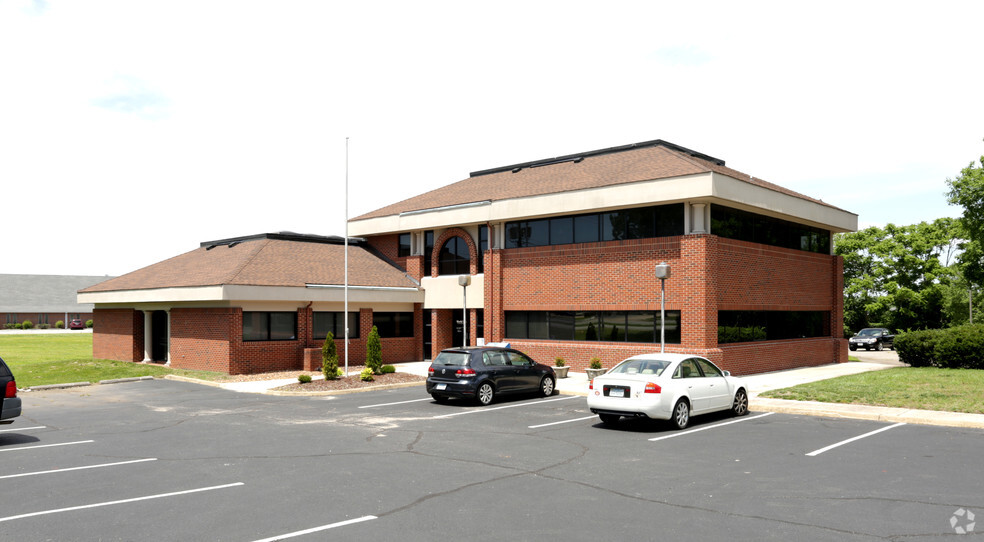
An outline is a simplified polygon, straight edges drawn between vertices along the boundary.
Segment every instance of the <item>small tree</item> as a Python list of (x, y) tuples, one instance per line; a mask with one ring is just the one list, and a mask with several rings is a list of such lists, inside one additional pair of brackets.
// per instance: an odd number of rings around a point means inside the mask
[(334, 380), (338, 378), (338, 358), (333, 333), (329, 332), (326, 337), (325, 341), (322, 348), (322, 372), (326, 380)]
[(381, 352), (381, 346), (379, 334), (376, 326), (373, 326), (367, 340), (366, 368), (372, 370), (373, 374), (381, 374), (382, 359)]

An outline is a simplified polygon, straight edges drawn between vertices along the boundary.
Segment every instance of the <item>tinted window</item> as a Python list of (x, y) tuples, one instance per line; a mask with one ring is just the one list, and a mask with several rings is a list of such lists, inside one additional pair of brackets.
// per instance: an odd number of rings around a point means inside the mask
[(468, 274), (470, 271), (470, 257), (468, 245), (466, 241), (460, 237), (451, 237), (444, 245), (441, 249), (439, 258), (439, 274), (443, 275), (462, 274)]
[(437, 364), (463, 366), (467, 366), (471, 354), (464, 352), (441, 352), (432, 363)]
[(560, 217), (550, 219), (550, 237), (549, 244), (554, 245), (574, 243), (573, 217)]
[(594, 214), (588, 215), (578, 215), (573, 218), (574, 230), (574, 243), (585, 243), (598, 242), (600, 238), (599, 221), (599, 215)]
[(398, 243), (398, 257), (410, 256), (411, 252), (411, 234), (409, 233), (399, 234)]

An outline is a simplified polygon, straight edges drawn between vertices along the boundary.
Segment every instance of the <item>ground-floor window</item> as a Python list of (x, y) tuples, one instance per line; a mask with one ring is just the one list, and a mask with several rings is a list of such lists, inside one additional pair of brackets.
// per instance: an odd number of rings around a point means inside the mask
[[(563, 340), (585, 342), (598, 341), (621, 342), (659, 343), (661, 334), (660, 311), (506, 311), (506, 337), (514, 339), (536, 339)], [(666, 343), (677, 344), (681, 343), (680, 310), (666, 311), (665, 334)]]
[[(345, 324), (343, 314), (340, 310), (339, 312), (313, 312), (313, 339), (323, 341), (329, 331), (336, 338), (344, 338), (344, 330)], [(360, 337), (359, 312), (349, 312), (348, 317), (349, 339)]]
[(414, 313), (410, 312), (373, 312), (373, 324), (376, 328), (381, 338), (414, 337)]
[(718, 311), (718, 344), (729, 343), (821, 337), (831, 336), (830, 329), (830, 312), (826, 311)]
[(249, 312), (243, 311), (243, 341), (262, 341), (297, 340), (297, 312)]

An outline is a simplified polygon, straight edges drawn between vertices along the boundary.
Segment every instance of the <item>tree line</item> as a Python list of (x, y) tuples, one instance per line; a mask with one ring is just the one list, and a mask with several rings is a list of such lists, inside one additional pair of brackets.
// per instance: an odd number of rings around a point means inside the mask
[(964, 208), (961, 218), (942, 218), (929, 222), (903, 226), (871, 227), (852, 233), (834, 235), (834, 252), (844, 258), (845, 285), (844, 322), (846, 334), (867, 327), (886, 327), (895, 332), (924, 329), (939, 329), (971, 322), (984, 324), (984, 294), (979, 290), (984, 278), (984, 155), (976, 165), (973, 161), (955, 178), (946, 180), (948, 203)]

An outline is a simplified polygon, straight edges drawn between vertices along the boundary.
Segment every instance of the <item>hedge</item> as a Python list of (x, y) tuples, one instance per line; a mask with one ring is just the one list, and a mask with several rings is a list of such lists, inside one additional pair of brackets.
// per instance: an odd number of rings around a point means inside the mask
[(911, 331), (899, 334), (895, 339), (894, 345), (899, 357), (900, 361), (914, 367), (934, 366), (948, 368), (961, 368), (984, 369), (984, 325), (963, 325), (947, 329)]

